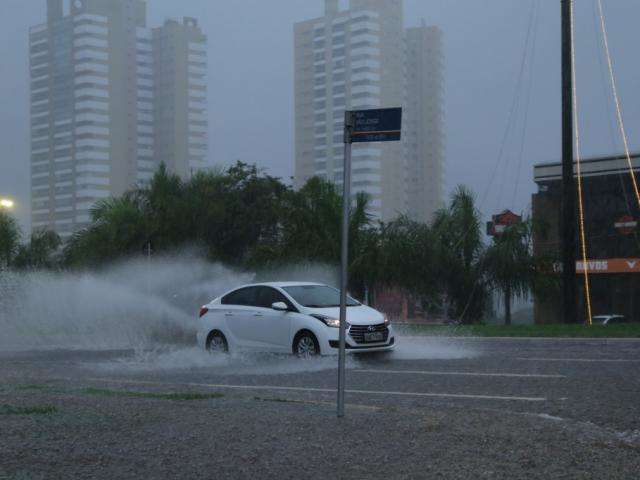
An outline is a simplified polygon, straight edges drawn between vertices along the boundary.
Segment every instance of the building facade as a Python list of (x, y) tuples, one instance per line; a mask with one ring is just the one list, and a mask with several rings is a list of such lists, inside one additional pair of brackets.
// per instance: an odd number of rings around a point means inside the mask
[(379, 219), (390, 220), (405, 213), (418, 220), (427, 221), (442, 202), (444, 168), (443, 97), (444, 93), (442, 41), (442, 32), (436, 27), (423, 26), (404, 30), (403, 0), (351, 0), (348, 10), (340, 10), (338, 0), (325, 0), (325, 16), (297, 23), (294, 28), (295, 98), (295, 186), (299, 188), (311, 177), (318, 176), (342, 184), (344, 110), (394, 107), (403, 106), (403, 140), (399, 142), (361, 144), (352, 146), (352, 186), (354, 193), (364, 191), (370, 196), (371, 213)]
[(62, 0), (47, 0), (47, 22), (30, 28), (31, 128), (31, 177), (32, 229), (52, 229), (64, 237), (89, 224), (91, 206), (98, 200), (121, 194), (138, 183), (148, 181), (162, 160), (173, 171), (183, 176), (206, 165), (206, 38), (193, 19), (186, 18), (182, 23), (167, 21), (161, 28), (147, 28), (146, 3), (142, 0), (73, 0), (68, 4)]
[[(583, 177), (584, 220), (588, 262), (585, 266), (579, 248), (576, 263), (579, 312), (582, 320), (586, 320), (586, 312), (583, 277), (585, 267), (589, 275), (593, 315), (621, 314), (632, 320), (640, 321), (640, 231), (637, 226), (640, 221), (640, 209), (636, 198), (626, 156), (612, 156), (587, 159), (581, 161)], [(539, 190), (532, 197), (532, 217), (535, 224), (542, 226), (534, 235), (534, 254), (554, 260), (560, 259), (561, 227), (562, 167), (560, 163), (539, 164), (534, 167), (534, 178)], [(561, 300), (559, 296), (550, 293), (534, 298), (534, 317), (536, 323), (561, 323)], [(640, 182), (640, 154), (633, 154), (632, 159), (633, 171)], [(578, 229), (576, 227), (576, 245), (580, 246)]]

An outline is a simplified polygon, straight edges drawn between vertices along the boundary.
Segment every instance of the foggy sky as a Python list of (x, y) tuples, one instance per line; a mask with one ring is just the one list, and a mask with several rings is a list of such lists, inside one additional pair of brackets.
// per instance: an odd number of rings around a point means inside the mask
[[(531, 77), (526, 77), (525, 88), (531, 78), (531, 97), (522, 164), (518, 167), (527, 89), (523, 89), (516, 124), (505, 145), (503, 163), (494, 171), (516, 86), (532, 0), (405, 0), (405, 25), (416, 26), (421, 18), (444, 29), (446, 80), (446, 184), (448, 193), (458, 184), (467, 184), (484, 200), (480, 206), (486, 216), (508, 207), (517, 212), (527, 211), (533, 190), (532, 164), (560, 159), (560, 0), (540, 0), (540, 14), (536, 31), (536, 52)], [(238, 159), (264, 167), (270, 174), (288, 179), (293, 173), (293, 23), (323, 14), (323, 0), (148, 0), (149, 24), (155, 26), (168, 17), (192, 16), (198, 18), (209, 40), (209, 127), (210, 161), (226, 165)], [(28, 27), (45, 21), (45, 0), (0, 0), (0, 194), (18, 197), (20, 219), (28, 219), (29, 164)], [(622, 145), (615, 123), (607, 80), (600, 68), (601, 40), (594, 21), (594, 0), (579, 0), (576, 7), (577, 88), (584, 156), (620, 152)], [(626, 125), (632, 148), (640, 146), (640, 68), (637, 55), (637, 20), (640, 16), (640, 3), (636, 0), (604, 0), (610, 41)]]

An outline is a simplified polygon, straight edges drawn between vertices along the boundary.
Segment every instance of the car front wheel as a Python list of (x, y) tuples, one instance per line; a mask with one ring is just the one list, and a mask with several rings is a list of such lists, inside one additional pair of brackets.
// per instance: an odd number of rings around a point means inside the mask
[(318, 341), (313, 333), (307, 331), (303, 331), (298, 334), (295, 339), (293, 345), (293, 353), (301, 358), (307, 358), (320, 355), (320, 349)]

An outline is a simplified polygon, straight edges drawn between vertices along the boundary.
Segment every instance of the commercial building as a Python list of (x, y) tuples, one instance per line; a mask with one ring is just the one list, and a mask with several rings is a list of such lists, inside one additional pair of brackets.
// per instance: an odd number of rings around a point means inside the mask
[(31, 174), (32, 228), (54, 230), (65, 238), (90, 222), (90, 209), (97, 200), (121, 194), (138, 183), (148, 181), (162, 160), (173, 171), (184, 176), (206, 165), (207, 146), (206, 85), (206, 38), (194, 19), (186, 18), (181, 22), (169, 21), (157, 28), (147, 28), (146, 3), (142, 0), (74, 0), (68, 4), (62, 0), (47, 0), (47, 22), (30, 28), (31, 126)]
[(385, 222), (405, 213), (421, 221), (428, 220), (442, 202), (444, 167), (443, 98), (444, 94), (442, 32), (436, 27), (425, 26), (404, 29), (403, 0), (351, 0), (347, 10), (340, 10), (338, 0), (325, 0), (325, 16), (297, 23), (294, 28), (295, 94), (295, 187), (301, 187), (310, 177), (317, 176), (342, 184), (344, 110), (394, 107), (403, 106), (403, 141), (354, 145), (352, 153), (352, 185), (354, 193), (361, 191), (368, 193), (371, 199), (371, 213)]
[[(640, 231), (638, 227), (640, 212), (632, 181), (626, 156), (610, 156), (582, 160), (585, 219), (584, 223), (587, 242), (587, 269), (590, 280), (593, 315), (622, 314), (631, 319), (640, 321)], [(562, 168), (560, 163), (535, 165), (533, 175), (539, 191), (532, 198), (532, 215), (534, 222), (546, 226), (534, 235), (534, 253), (558, 259), (561, 239), (561, 184)], [(534, 313), (536, 323), (556, 323), (562, 321), (560, 297), (545, 295), (545, 298), (535, 298)], [(583, 319), (587, 319), (583, 283), (584, 263), (580, 254), (576, 260), (579, 310)], [(636, 177), (640, 182), (640, 154), (634, 154), (631, 158)], [(579, 242), (578, 232), (575, 241)]]

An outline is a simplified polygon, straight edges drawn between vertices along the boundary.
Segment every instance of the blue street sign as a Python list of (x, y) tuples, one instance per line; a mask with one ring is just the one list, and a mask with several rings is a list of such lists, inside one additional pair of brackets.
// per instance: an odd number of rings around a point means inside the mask
[(399, 141), (401, 137), (402, 108), (389, 108), (385, 109), (378, 109), (360, 110), (351, 112), (353, 116), (353, 127), (350, 137), (351, 142), (372, 142)]

